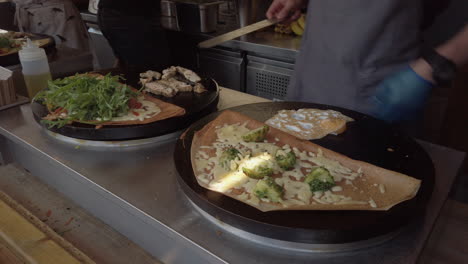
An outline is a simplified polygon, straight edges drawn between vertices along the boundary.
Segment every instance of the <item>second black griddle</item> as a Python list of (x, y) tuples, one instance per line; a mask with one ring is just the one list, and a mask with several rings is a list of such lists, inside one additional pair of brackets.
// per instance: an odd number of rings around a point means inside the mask
[[(46, 108), (41, 102), (32, 102), (31, 107), (35, 120), (45, 128), (53, 132), (66, 136), (80, 139), (106, 141), (127, 140), (144, 138), (160, 136), (181, 130), (187, 127), (192, 123), (201, 118), (215, 111), (219, 100), (219, 88), (217, 83), (211, 78), (203, 78), (202, 82), (208, 91), (200, 94), (192, 92), (182, 92), (171, 98), (167, 98), (162, 96), (153, 96), (166, 102), (174, 104), (184, 108), (186, 112), (184, 116), (175, 117), (146, 124), (140, 125), (112, 126), (105, 126), (96, 130), (94, 125), (75, 123), (58, 128), (56, 127), (50, 128), (41, 123), (42, 118), (49, 114)], [(135, 87), (139, 87), (134, 78), (129, 78), (123, 73), (115, 71), (111, 74), (124, 76), (126, 80), (133, 80), (131, 81), (126, 81), (128, 85)], [(108, 71), (99, 72), (105, 75)]]
[(191, 144), (194, 133), (218, 116), (220, 112), (214, 113), (194, 123), (178, 141), (174, 154), (175, 161), (181, 187), (190, 199), (203, 210), (225, 223), (248, 232), (270, 238), (293, 242), (319, 244), (338, 244), (354, 242), (383, 236), (399, 229), (410, 221), (422, 217), (434, 186), (434, 169), (433, 164), (429, 156), (415, 140), (382, 121), (354, 111), (326, 105), (296, 102), (273, 102), (271, 103), (260, 103), (240, 106), (229, 109), (241, 113), (263, 122), (276, 114), (278, 110), (287, 109), (314, 108), (336, 110), (356, 120), (349, 123), (346, 131), (339, 135), (329, 135), (321, 139), (311, 141), (319, 145), (345, 155), (353, 159), (360, 160), (391, 170), (403, 173), (422, 180), (421, 186), (415, 198), (401, 203), (386, 211), (284, 211), (262, 212), (255, 208), (224, 195), (202, 188), (196, 181), (191, 164), (190, 155)]

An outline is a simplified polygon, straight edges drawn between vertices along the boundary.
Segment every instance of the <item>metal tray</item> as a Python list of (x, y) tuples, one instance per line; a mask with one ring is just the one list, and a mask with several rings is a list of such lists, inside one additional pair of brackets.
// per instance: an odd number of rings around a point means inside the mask
[[(179, 117), (175, 117), (143, 125), (113, 126), (105, 126), (99, 129), (95, 129), (95, 126), (86, 124), (76, 123), (59, 128), (49, 128), (40, 122), (44, 116), (48, 115), (48, 111), (44, 105), (38, 102), (32, 102), (31, 107), (35, 120), (45, 128), (53, 132), (66, 136), (80, 139), (106, 141), (137, 139), (160, 136), (184, 129), (197, 120), (215, 111), (219, 100), (219, 88), (217, 83), (212, 79), (208, 78), (204, 78), (202, 82), (208, 91), (200, 94), (189, 92), (180, 93), (173, 97), (169, 98), (154, 95), (154, 97), (179, 106), (185, 109), (186, 114)], [(137, 88), (136, 83), (127, 83)]]
[(265, 121), (282, 109), (316, 108), (323, 109), (333, 109), (351, 117), (356, 121), (348, 124), (348, 129), (343, 133), (337, 136), (329, 135), (313, 142), (327, 148), (343, 154), (351, 158), (368, 162), (384, 168), (407, 174), (422, 180), (421, 188), (415, 198), (397, 205), (387, 211), (288, 211), (262, 212), (248, 205), (226, 196), (203, 188), (196, 181), (191, 164), (190, 155), (191, 144), (194, 133), (218, 116), (220, 112), (211, 114), (190, 126), (183, 137), (178, 140), (174, 154), (179, 183), (186, 194), (196, 205), (219, 220), (232, 226), (254, 234), (270, 238), (292, 242), (318, 244), (338, 244), (349, 243), (379, 237), (399, 229), (414, 219), (424, 215), (425, 207), (432, 193), (434, 182), (434, 167), (428, 154), (411, 138), (383, 122), (369, 116), (353, 111), (332, 106), (308, 103), (290, 102), (274, 102), (270, 103), (260, 103), (240, 106), (229, 109), (242, 113), (260, 121)]

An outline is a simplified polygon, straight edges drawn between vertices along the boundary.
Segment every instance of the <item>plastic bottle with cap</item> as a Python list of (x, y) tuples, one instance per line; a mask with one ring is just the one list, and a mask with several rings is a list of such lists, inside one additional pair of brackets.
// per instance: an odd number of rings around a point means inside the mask
[(40, 48), (36, 45), (28, 38), (26, 43), (19, 52), (19, 56), (22, 67), (22, 71), (24, 78), (29, 97), (32, 99), (38, 92), (46, 88), (51, 77), (50, 70), (47, 57), (44, 49)]

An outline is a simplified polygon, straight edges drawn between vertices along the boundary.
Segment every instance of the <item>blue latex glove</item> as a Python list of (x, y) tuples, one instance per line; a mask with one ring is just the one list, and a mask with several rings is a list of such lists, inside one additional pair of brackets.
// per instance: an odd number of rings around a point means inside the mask
[(433, 87), (432, 83), (424, 79), (420, 76), (409, 66), (385, 79), (378, 87), (375, 94), (371, 98), (371, 103), (373, 104), (372, 115), (387, 122), (391, 122), (414, 119), (423, 111), (424, 104), (429, 96), (430, 92)]

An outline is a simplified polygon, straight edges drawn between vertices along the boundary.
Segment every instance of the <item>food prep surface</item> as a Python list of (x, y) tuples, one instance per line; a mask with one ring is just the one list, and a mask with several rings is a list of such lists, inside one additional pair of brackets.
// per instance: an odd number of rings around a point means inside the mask
[[(0, 112), (0, 152), (5, 160), (15, 161), (45, 182), (66, 195), (87, 210), (144, 248), (163, 262), (180, 263), (297, 263), (302, 262), (329, 263), (331, 256), (338, 263), (413, 263), (420, 252), (452, 184), (463, 159), (463, 154), (453, 150), (423, 142), (420, 143), (433, 159), (436, 170), (436, 185), (424, 222), (416, 222), (405, 228), (393, 239), (381, 245), (366, 249), (339, 253), (300, 253), (259, 242), (254, 242), (230, 233), (219, 227), (222, 223), (215, 224), (203, 216), (189, 201), (178, 185), (173, 157), (175, 138), (170, 139), (164, 138), (139, 147), (119, 147), (119, 142), (107, 142), (113, 148), (86, 146), (82, 140), (60, 141), (45, 133), (41, 126), (35, 123), (29, 104)], [(248, 102), (259, 102), (264, 100), (223, 88), (220, 93), (219, 108), (225, 108)]]

